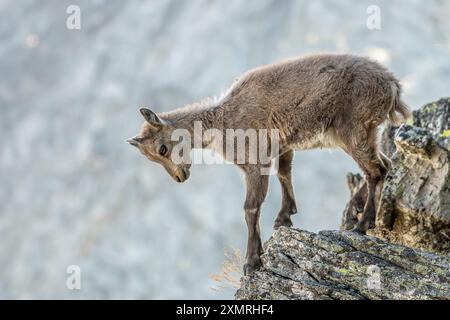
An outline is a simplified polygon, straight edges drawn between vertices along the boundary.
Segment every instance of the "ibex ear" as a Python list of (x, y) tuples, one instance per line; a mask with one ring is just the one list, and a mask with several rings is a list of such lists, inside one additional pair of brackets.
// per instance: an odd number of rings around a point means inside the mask
[(163, 125), (163, 123), (161, 119), (152, 111), (146, 108), (140, 108), (139, 110), (142, 115), (146, 121), (156, 129), (160, 129)]

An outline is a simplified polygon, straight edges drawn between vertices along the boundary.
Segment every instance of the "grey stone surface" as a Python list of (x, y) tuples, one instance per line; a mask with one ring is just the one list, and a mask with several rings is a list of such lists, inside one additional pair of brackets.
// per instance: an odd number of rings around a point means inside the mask
[(322, 231), (317, 234), (301, 230), (282, 227), (264, 244), (263, 269), (241, 279), (241, 286), (234, 296), (238, 299), (299, 299), (303, 300), (316, 299), (350, 300), (367, 299), (446, 299), (450, 299), (450, 257), (417, 251), (407, 247), (390, 243), (373, 237), (365, 236), (348, 231)]
[(432, 102), (413, 112), (413, 125), (417, 127), (425, 129), (430, 136), (443, 148), (450, 151), (450, 97), (448, 98), (443, 98), (437, 101)]

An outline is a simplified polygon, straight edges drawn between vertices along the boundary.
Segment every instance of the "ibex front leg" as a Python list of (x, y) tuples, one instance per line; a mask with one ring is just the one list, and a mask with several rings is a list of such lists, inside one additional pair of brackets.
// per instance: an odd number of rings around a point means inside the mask
[(259, 218), (261, 206), (267, 193), (268, 185), (268, 175), (261, 175), (260, 169), (257, 167), (252, 167), (251, 169), (245, 170), (246, 174), (246, 181), (247, 193), (244, 207), (245, 213), (245, 218), (248, 229), (248, 240), (246, 258), (246, 263), (244, 266), (244, 274), (247, 275), (258, 269), (261, 265), (261, 261), (260, 256), (263, 252), (260, 234)]
[(291, 215), (297, 213), (297, 209), (293, 189), (291, 174), (292, 168), (292, 163), (294, 152), (291, 150), (286, 152), (279, 157), (279, 166), (277, 175), (281, 185), (282, 191), (282, 205), (274, 224), (274, 229), (278, 229), (280, 226), (292, 227)]

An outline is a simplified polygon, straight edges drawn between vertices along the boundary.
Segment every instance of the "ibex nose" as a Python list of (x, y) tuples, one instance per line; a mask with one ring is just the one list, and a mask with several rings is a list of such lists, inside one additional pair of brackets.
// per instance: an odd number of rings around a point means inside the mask
[(138, 147), (138, 142), (137, 137), (132, 137), (134, 138), (130, 138), (126, 140), (126, 142), (133, 146)]

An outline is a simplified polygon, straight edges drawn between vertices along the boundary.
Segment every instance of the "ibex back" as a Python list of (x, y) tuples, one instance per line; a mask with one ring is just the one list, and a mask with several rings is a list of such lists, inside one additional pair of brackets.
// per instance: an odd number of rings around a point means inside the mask
[[(294, 150), (303, 149), (339, 147), (354, 159), (364, 173), (367, 186), (351, 200), (354, 205), (363, 203), (363, 213), (359, 219), (350, 207), (345, 222), (347, 228), (362, 233), (374, 227), (376, 214), (375, 191), (382, 181), (390, 162), (388, 158), (379, 151), (377, 144), (377, 128), (385, 121), (396, 122), (409, 116), (408, 108), (400, 99), (401, 90), (398, 80), (387, 70), (377, 63), (366, 58), (350, 55), (321, 54), (303, 57), (253, 69), (240, 77), (220, 99), (210, 99), (169, 112), (157, 114), (146, 108), (139, 109), (145, 119), (139, 134), (127, 141), (136, 147), (152, 161), (162, 164), (169, 174), (178, 182), (184, 182), (189, 176), (190, 162), (175, 163), (170, 155), (179, 141), (173, 141), (172, 135), (175, 129), (185, 129), (194, 136), (194, 122), (200, 121), (204, 130), (215, 128), (224, 136), (227, 129), (279, 130), (279, 152), (273, 156), (279, 163), (277, 174), (282, 187), (282, 203), (274, 227), (292, 226), (291, 216), (297, 212), (291, 177), (291, 166)], [(268, 176), (261, 174), (261, 168), (268, 164), (243, 162), (236, 164), (244, 171), (247, 188), (244, 210), (248, 230), (247, 261), (243, 270), (248, 274), (261, 266), (260, 255), (262, 251), (259, 224), (260, 209), (268, 189)], [(217, 135), (202, 141), (201, 147), (214, 149), (218, 153), (230, 159), (225, 146), (225, 139), (217, 139)], [(230, 158), (236, 160), (234, 153)], [(246, 149), (247, 156), (250, 151)]]

